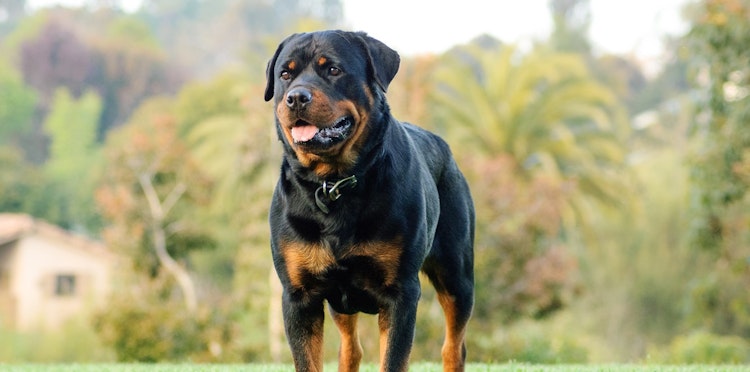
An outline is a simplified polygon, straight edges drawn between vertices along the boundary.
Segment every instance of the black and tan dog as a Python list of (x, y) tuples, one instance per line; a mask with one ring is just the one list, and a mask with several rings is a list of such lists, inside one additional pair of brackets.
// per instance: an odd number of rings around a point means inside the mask
[(465, 330), (473, 307), (473, 254), (474, 210), (468, 187), (453, 158), (447, 144), (437, 136), (415, 126), (394, 120), (384, 97), (386, 89), (398, 70), (400, 59), (395, 51), (363, 33), (325, 31), (292, 35), (282, 42), (268, 65), (265, 100), (274, 99), (277, 129), (284, 151), (281, 173), (271, 205), (270, 220), (274, 266), (283, 285), (283, 316), (295, 366), (298, 371), (322, 371), (322, 344), (325, 300), (340, 332), (339, 371), (356, 371), (362, 354), (357, 332), (357, 313), (378, 314), (381, 371), (406, 371), (415, 329), (415, 319), (420, 292), (419, 271), (423, 271), (434, 285), (445, 314), (446, 330), (442, 353), (445, 371), (463, 371), (466, 352), (464, 342)]

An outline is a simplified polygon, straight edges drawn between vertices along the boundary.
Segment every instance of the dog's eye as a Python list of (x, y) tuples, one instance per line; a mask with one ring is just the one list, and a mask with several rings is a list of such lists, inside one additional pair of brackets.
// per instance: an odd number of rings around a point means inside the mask
[(280, 78), (283, 80), (289, 80), (291, 78), (291, 74), (287, 71), (282, 71), (280, 75)]
[(341, 70), (339, 68), (335, 67), (331, 66), (333, 67), (329, 67), (328, 71), (329, 75), (333, 76), (337, 76), (341, 74)]

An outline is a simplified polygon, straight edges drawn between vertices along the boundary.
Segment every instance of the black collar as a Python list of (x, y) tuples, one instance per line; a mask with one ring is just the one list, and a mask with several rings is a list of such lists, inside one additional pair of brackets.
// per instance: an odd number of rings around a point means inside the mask
[(357, 178), (353, 174), (352, 176), (338, 180), (338, 181), (330, 183), (326, 181), (323, 181), (321, 186), (316, 189), (315, 194), (315, 200), (318, 207), (324, 214), (328, 214), (330, 211), (327, 203), (333, 202), (339, 199), (342, 195), (341, 193), (342, 189), (351, 188), (355, 187), (357, 184)]

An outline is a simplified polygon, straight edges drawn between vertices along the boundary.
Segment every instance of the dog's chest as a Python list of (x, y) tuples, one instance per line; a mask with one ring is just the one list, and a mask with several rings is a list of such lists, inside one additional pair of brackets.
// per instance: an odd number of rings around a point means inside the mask
[(321, 243), (294, 243), (285, 245), (282, 250), (287, 266), (287, 272), (292, 286), (308, 291), (323, 294), (335, 310), (344, 313), (360, 311), (369, 312), (377, 312), (376, 299), (377, 295), (395, 283), (403, 247), (400, 238), (389, 241), (377, 241), (357, 243), (344, 247), (334, 247)]

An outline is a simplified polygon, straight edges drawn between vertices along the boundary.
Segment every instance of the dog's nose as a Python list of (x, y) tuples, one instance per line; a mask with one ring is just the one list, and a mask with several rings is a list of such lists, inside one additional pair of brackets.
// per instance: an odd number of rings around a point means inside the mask
[(299, 87), (291, 90), (287, 93), (286, 98), (286, 103), (289, 108), (296, 110), (302, 109), (306, 107), (308, 103), (312, 101), (312, 94), (309, 90), (304, 88)]

